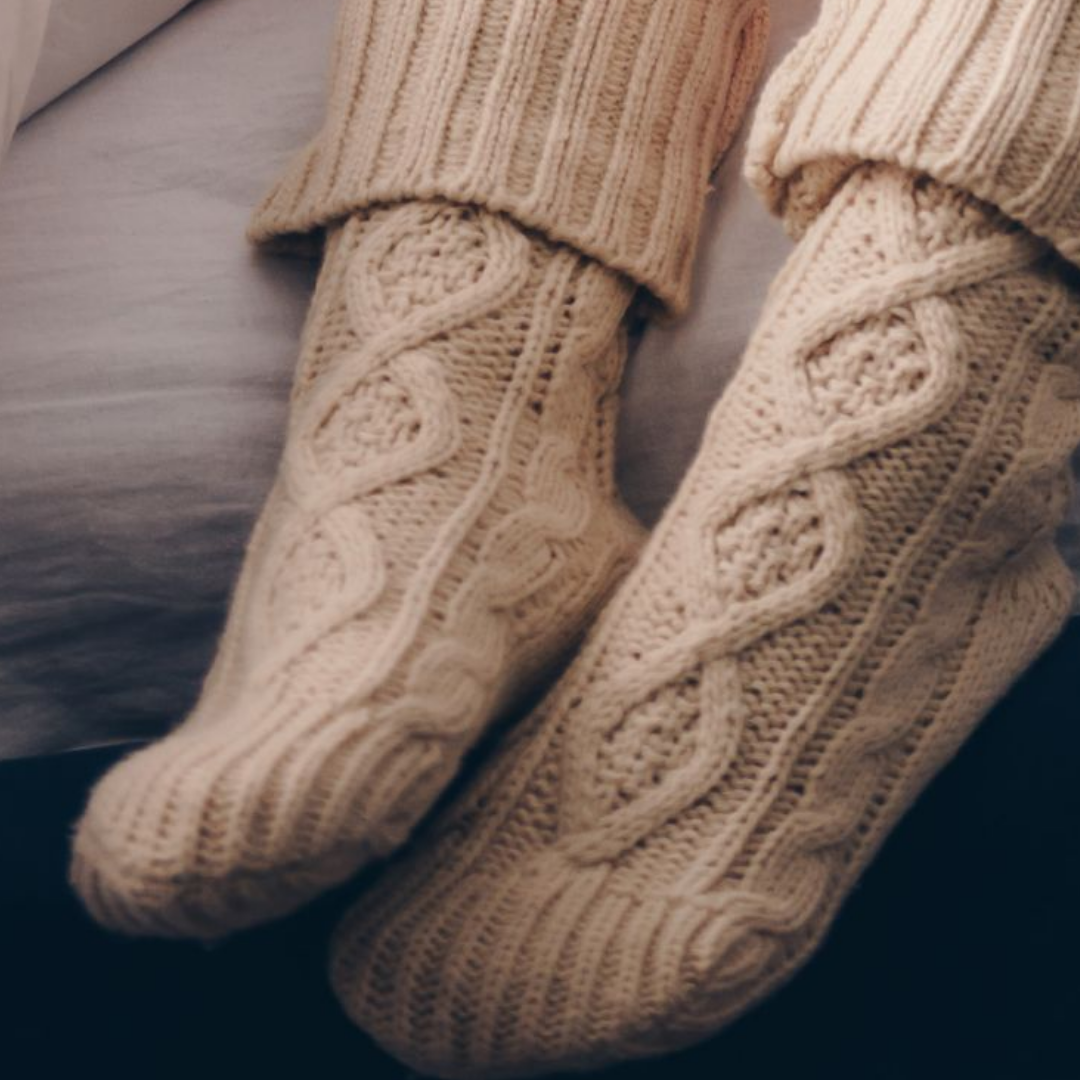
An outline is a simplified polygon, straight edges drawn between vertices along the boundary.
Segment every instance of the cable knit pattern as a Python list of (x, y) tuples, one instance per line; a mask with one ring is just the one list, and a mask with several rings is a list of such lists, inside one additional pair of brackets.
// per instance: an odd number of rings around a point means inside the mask
[(92, 913), (107, 926), (134, 933), (212, 937), (286, 913), (400, 844), (456, 771), (462, 755), (491, 719), (569, 646), (638, 547), (640, 530), (615, 497), (610, 464), (615, 395), (625, 350), (625, 315), (639, 283), (677, 309), (683, 302), (709, 171), (734, 131), (763, 57), (765, 0), (344, 0), (335, 43), (331, 89), (324, 128), (263, 203), (251, 229), (256, 238), (326, 227), (326, 260), (306, 332), (280, 475), (251, 542), (219, 654), (194, 714), (170, 737), (124, 762), (97, 787), (76, 835), (71, 879)]
[(1080, 342), (1080, 302), (1051, 247), (967, 194), (885, 164), (850, 171), (783, 270), (739, 374), (713, 414), (699, 456), (663, 520), (564, 679), (430, 835), (351, 912), (336, 937), (331, 977), (349, 1015), (410, 1066), (438, 1076), (503, 1076), (593, 1067), (616, 1059), (671, 1050), (714, 1031), (791, 974), (820, 941), (840, 902), (893, 823), (1003, 690), (1056, 633), (1070, 610), (1073, 583), (1052, 542), (1068, 491), (1068, 457), (1080, 438), (1080, 375), (1071, 365)]
[(128, 932), (212, 936), (283, 913), (399, 843), (441, 790), (500, 702), (528, 685), (569, 643), (636, 549), (639, 529), (616, 500), (611, 475), (614, 395), (626, 345), (621, 323), (633, 290), (625, 279), (573, 251), (524, 233), (505, 217), (441, 203), (411, 203), (354, 217), (332, 236), (306, 336), (279, 477), (252, 540), (216, 662), (195, 713), (174, 734), (120, 764), (96, 790), (75, 841), (74, 883), (99, 921)]
[(817, 27), (789, 55), (770, 81), (759, 107), (749, 153), (748, 176), (772, 208), (798, 233), (827, 202), (843, 177), (862, 160), (891, 162), (968, 190), (1055, 244), (1064, 257), (1080, 265), (1080, 4), (1073, 0), (904, 0), (825, 0)]
[(344, 0), (337, 35), (329, 105), (323, 129), (266, 197), (251, 226), (251, 236), (261, 242), (288, 233), (303, 233), (371, 204), (439, 197), (498, 210), (627, 274), (676, 312), (686, 307), (702, 202), (711, 170), (735, 131), (760, 69), (767, 35), (767, 0), (421, 0)]

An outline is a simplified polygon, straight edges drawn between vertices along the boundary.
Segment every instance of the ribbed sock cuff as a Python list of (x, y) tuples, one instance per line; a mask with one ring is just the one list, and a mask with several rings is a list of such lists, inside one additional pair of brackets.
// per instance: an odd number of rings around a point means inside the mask
[(767, 35), (767, 0), (379, 0), (345, 0), (338, 25), (326, 122), (317, 137), (294, 161), (257, 210), (249, 231), (254, 241), (310, 231), (370, 204), (442, 197), (504, 213), (623, 272), (677, 312), (686, 306), (702, 208), (712, 168), (735, 131), (760, 69)]
[(747, 166), (748, 179), (795, 234), (802, 232), (857, 161), (887, 161), (965, 189), (1052, 242), (1065, 257), (1080, 266), (1080, 0), (825, 0), (821, 18), (770, 79), (754, 122)]

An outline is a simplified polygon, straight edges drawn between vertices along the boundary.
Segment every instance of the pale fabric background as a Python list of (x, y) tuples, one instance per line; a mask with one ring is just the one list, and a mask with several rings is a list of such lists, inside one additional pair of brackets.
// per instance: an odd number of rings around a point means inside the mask
[[(298, 337), (316, 268), (307, 262), (252, 254), (241, 237), (251, 208), (288, 155), (311, 134), (320, 120), (326, 56), (337, 0), (201, 0), (152, 37), (45, 110), (18, 132), (0, 182), (0, 759), (159, 734), (191, 706), (210, 655), (248, 530), (273, 477)], [(737, 365), (771, 279), (791, 246), (739, 178), (741, 143), (719, 174), (701, 254), (694, 311), (676, 328), (651, 328), (629, 367), (620, 440), (620, 479), (631, 505), (646, 519), (655, 520), (692, 457), (706, 414)], [(818, 0), (777, 0), (771, 58), (781, 56), (814, 17)]]
[(0, 164), (17, 123), (26, 119), (179, 12), (192, 0), (0, 0)]
[(38, 61), (49, 15), (51, 0), (0, 0), (0, 164), (20, 116), (24, 115), (24, 108)]
[(38, 5), (49, 13), (40, 60), (35, 67), (22, 112), (22, 118), (29, 117), (68, 89), (168, 20), (192, 0), (50, 0), (37, 0), (0, 0), (0, 5)]
[(247, 533), (273, 475), (297, 341), (315, 271), (309, 263), (253, 255), (242, 236), (250, 209), (281, 164), (318, 123), (334, 0), (206, 0), (35, 117), (18, 132), (0, 175), (0, 758), (155, 734), (180, 718), (196, 695)]

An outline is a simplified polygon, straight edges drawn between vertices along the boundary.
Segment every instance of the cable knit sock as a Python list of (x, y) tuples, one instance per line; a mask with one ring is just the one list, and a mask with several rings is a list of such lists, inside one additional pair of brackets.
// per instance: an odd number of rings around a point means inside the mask
[(280, 475), (252, 539), (216, 662), (194, 714), (169, 737), (120, 764), (95, 790), (75, 838), (72, 882), (97, 920), (125, 932), (212, 937), (285, 913), (399, 844), (434, 800), (493, 714), (569, 646), (637, 548), (639, 530), (614, 496), (611, 472), (612, 414), (625, 345), (624, 316), (638, 284), (674, 311), (683, 306), (709, 168), (733, 132), (760, 59), (764, 27), (759, 0), (625, 0), (559, 5), (522, 0), (403, 4), (398, 0), (347, 0), (339, 27), (333, 91), (325, 129), (263, 204), (252, 230), (260, 238), (328, 225), (325, 262), (306, 332)]
[(1080, 438), (1080, 296), (1075, 287), (1080, 236), (1080, 4), (1075, 0), (1002, 0), (978, 5), (942, 0), (824, 0), (821, 20), (770, 80), (752, 132), (749, 176), (801, 242), (774, 287), (741, 370), (711, 418), (699, 456), (659, 527), (561, 684), (502, 748), (464, 797), (344, 921), (333, 948), (332, 981), (347, 1012), (390, 1050), (422, 1071), (443, 1076), (501, 1076), (580, 1068), (677, 1047), (712, 1033), (791, 975), (820, 942), (843, 899), (896, 820), (1014, 678), (1053, 637), (1070, 611), (1075, 587), (1053, 544), (1069, 485), (1067, 457)]
[(250, 545), (217, 663), (194, 715), (173, 734), (122, 763), (96, 790), (76, 840), (75, 884), (98, 919), (123, 929), (212, 935), (238, 922), (273, 915), (395, 845), (441, 789), (486, 716), (576, 637), (583, 619), (635, 551), (638, 529), (616, 501), (610, 472), (614, 398), (624, 350), (623, 317), (632, 289), (627, 280), (568, 249), (527, 235), (504, 217), (438, 203), (412, 203), (355, 217), (333, 234), (307, 332), (280, 475)]
[(1080, 343), (1080, 298), (1066, 286), (1051, 248), (963, 193), (885, 165), (855, 170), (808, 233), (779, 280), (740, 373), (713, 415), (699, 456), (661, 524), (566, 677), (426, 843), (363, 899), (338, 932), (331, 969), (336, 992), (352, 1017), (407, 1064), (438, 1076), (499, 1076), (580, 1068), (671, 1049), (714, 1031), (790, 974), (816, 946), (857, 875), (900, 814), (1009, 683), (1056, 634), (1072, 605), (1073, 583), (1052, 542), (1068, 491), (1067, 456), (1080, 439), (1080, 378), (1058, 360)]

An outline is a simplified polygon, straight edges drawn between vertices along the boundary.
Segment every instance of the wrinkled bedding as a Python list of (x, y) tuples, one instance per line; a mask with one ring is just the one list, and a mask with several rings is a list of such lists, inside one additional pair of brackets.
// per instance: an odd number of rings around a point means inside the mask
[(3, 160), (10, 139), (21, 116), (36, 68), (48, 20), (50, 0), (6, 0), (0, 7), (0, 165)]
[(23, 117), (30, 116), (172, 17), (193, 0), (92, 0), (35, 0), (49, 11), (41, 51), (22, 112)]
[[(180, 718), (196, 697), (250, 526), (273, 477), (298, 337), (316, 267), (308, 261), (254, 254), (241, 237), (251, 207), (290, 152), (307, 139), (320, 118), (326, 50), (337, 0), (213, 0), (197, 4), (20, 129), (0, 177), (0, 759), (154, 736)], [(630, 504), (647, 520), (655, 520), (692, 457), (706, 414), (737, 364), (770, 280), (790, 245), (739, 179), (739, 146), (720, 173), (703, 246), (694, 312), (676, 327), (650, 327), (630, 363), (620, 439), (619, 478)], [(776, 14), (772, 52), (778, 58), (813, 17), (817, 0), (786, 0)], [(1080, 565), (1075, 522), (1062, 541)]]

